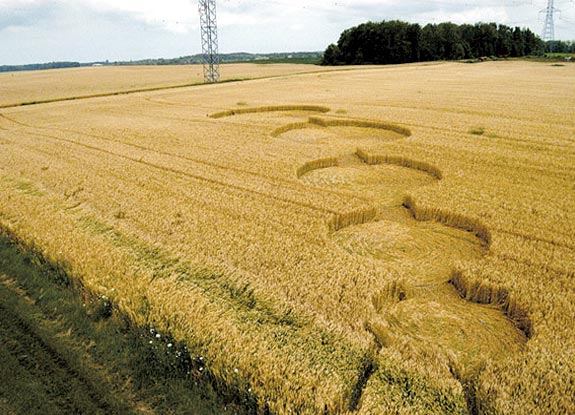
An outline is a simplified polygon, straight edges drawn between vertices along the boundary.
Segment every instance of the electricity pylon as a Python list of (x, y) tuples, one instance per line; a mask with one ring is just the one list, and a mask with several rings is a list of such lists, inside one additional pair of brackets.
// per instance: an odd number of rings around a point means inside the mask
[(548, 4), (546, 9), (542, 10), (541, 13), (545, 12), (546, 16), (544, 25), (542, 33), (542, 39), (545, 41), (551, 41), (555, 40), (554, 25), (554, 14), (559, 11), (559, 10), (554, 7), (554, 0), (548, 0)]
[(217, 27), (216, 18), (216, 7), (215, 0), (199, 0), (199, 8), (201, 28), (201, 34), (203, 61), (204, 82), (209, 83), (215, 83), (219, 81), (220, 77), (218, 47)]

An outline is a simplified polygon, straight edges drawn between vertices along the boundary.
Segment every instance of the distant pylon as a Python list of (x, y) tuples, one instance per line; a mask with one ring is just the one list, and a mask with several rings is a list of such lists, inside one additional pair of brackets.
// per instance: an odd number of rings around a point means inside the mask
[(220, 77), (218, 47), (217, 27), (216, 18), (216, 7), (215, 0), (199, 0), (199, 8), (201, 29), (204, 81), (207, 83), (214, 83), (219, 81)]
[(554, 6), (554, 0), (548, 0), (548, 4), (546, 9), (545, 9), (540, 12), (545, 12), (546, 16), (542, 34), (542, 39), (545, 41), (551, 41), (555, 40), (554, 25), (554, 14), (558, 11)]

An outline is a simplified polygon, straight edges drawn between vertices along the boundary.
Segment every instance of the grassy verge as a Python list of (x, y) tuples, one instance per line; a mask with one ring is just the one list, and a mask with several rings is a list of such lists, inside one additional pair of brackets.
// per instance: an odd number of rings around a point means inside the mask
[(60, 272), (54, 269), (37, 257), (24, 252), (9, 239), (0, 234), (0, 374), (3, 380), (0, 384), (0, 412), (10, 414), (65, 414), (69, 413), (102, 414), (243, 414), (249, 411), (231, 396), (224, 396), (215, 391), (212, 380), (203, 374), (202, 356), (190, 356), (186, 349), (151, 328), (135, 328), (114, 310), (106, 298), (95, 298), (74, 285)]

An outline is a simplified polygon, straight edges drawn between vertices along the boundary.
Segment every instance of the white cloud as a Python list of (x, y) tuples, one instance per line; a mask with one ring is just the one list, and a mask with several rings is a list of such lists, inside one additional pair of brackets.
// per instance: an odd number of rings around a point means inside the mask
[(448, 21), (459, 24), (473, 24), (479, 22), (497, 22), (502, 23), (508, 20), (508, 16), (504, 7), (487, 7), (483, 8), (477, 7), (470, 7), (462, 10), (454, 11), (443, 9), (426, 13), (419, 15), (419, 19), (433, 23), (438, 23)]
[(57, 9), (70, 10), (85, 9), (87, 13), (99, 14), (103, 15), (108, 14), (122, 15), (129, 18), (155, 26), (159, 26), (174, 32), (186, 32), (199, 24), (197, 3), (189, 0), (166, 0), (162, 1), (146, 0), (0, 0), (0, 8), (6, 13), (16, 15), (29, 13), (35, 10), (48, 10)]
[(161, 1), (153, 0), (75, 0), (75, 2), (83, 2), (94, 10), (105, 12), (121, 13), (129, 16), (135, 19), (152, 25), (161, 26), (168, 30), (181, 33), (187, 33), (198, 22), (197, 13), (197, 5), (189, 0), (165, 0)]
[[(194, 0), (0, 0), (0, 64), (37, 62), (41, 60), (60, 59), (88, 61), (105, 57), (112, 59), (136, 59), (150, 57), (175, 57), (200, 52), (198, 2)], [(399, 20), (423, 24), (450, 21), (457, 23), (474, 23), (478, 21), (489, 21), (531, 28), (536, 33), (540, 33), (543, 25), (539, 12), (547, 3), (543, 0), (468, 0), (314, 0), (217, 0), (217, 11), (220, 34), (220, 51), (225, 52), (241, 51), (262, 52), (306, 50), (322, 50), (330, 43), (336, 42), (341, 32), (345, 29), (366, 21)], [(556, 6), (562, 9), (561, 15), (556, 15), (556, 36), (563, 39), (575, 39), (575, 4), (565, 1)], [(78, 46), (86, 44), (99, 45), (87, 48)]]

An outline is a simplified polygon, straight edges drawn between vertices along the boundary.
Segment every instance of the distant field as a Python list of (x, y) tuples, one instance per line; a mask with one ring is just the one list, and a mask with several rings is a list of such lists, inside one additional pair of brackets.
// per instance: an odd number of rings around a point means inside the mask
[[(0, 224), (97, 295), (104, 295), (136, 324), (170, 334), (205, 362), (205, 370), (222, 384), (252, 398), (261, 413), (286, 414), (558, 414), (575, 413), (575, 122), (575, 66), (524, 62), (490, 62), (472, 65), (449, 63), (363, 68), (289, 76), (295, 69), (278, 65), (237, 65), (237, 78), (245, 67), (256, 77), (260, 69), (287, 76), (236, 83), (176, 89), (0, 109)], [(185, 83), (186, 66), (151, 73), (149, 68), (131, 68), (121, 77), (94, 67), (81, 73), (86, 81), (66, 84), (69, 72), (45, 72), (36, 89), (21, 81), (14, 83), (5, 102), (58, 96), (54, 81), (66, 95)], [(124, 83), (133, 77), (142, 83)]]
[[(203, 70), (201, 65), (188, 65), (184, 66), (125, 66), (91, 67), (23, 72), (0, 73), (0, 106), (13, 105), (38, 101), (77, 97), (154, 88), (197, 84), (203, 82)], [(243, 63), (221, 65), (221, 80), (267, 77), (322, 70), (326, 69), (314, 65), (292, 64), (259, 64)]]

